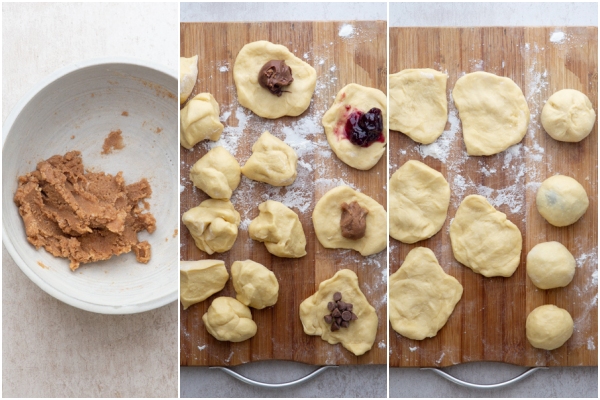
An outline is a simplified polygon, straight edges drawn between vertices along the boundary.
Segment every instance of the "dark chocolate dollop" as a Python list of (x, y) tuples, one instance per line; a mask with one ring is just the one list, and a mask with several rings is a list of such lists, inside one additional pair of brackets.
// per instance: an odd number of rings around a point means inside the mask
[(260, 85), (268, 90), (274, 95), (281, 96), (283, 92), (283, 87), (290, 85), (293, 81), (292, 72), (291, 67), (285, 64), (285, 60), (271, 60), (264, 65), (260, 70), (258, 80)]

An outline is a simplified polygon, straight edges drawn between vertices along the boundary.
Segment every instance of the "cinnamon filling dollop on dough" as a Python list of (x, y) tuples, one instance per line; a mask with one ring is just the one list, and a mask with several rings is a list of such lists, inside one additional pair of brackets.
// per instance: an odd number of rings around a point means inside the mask
[(366, 228), (366, 215), (368, 214), (368, 210), (361, 207), (355, 200), (349, 204), (345, 203), (345, 202), (341, 204), (342, 212), (340, 221), (341, 233), (343, 237), (355, 240), (363, 238), (365, 236)]

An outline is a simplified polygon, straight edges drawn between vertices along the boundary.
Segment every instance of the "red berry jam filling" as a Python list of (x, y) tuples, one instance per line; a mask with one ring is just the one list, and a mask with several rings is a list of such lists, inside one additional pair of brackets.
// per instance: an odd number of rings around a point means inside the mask
[(366, 113), (356, 110), (350, 114), (344, 128), (345, 135), (352, 144), (363, 147), (368, 147), (375, 142), (383, 142), (384, 138), (382, 133), (383, 129), (383, 120), (381, 110), (377, 108), (373, 108)]

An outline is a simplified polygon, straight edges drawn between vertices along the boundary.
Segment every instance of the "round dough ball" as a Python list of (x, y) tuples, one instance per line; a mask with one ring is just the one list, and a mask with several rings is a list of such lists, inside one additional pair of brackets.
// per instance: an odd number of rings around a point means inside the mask
[[(385, 94), (380, 90), (355, 84), (349, 84), (339, 91), (332, 106), (324, 115), (322, 121), (330, 147), (343, 162), (352, 167), (361, 170), (368, 170), (375, 166), (384, 153), (387, 143), (387, 100)], [(383, 142), (375, 141), (367, 147), (363, 147), (353, 144), (346, 136), (344, 129), (347, 121), (352, 113), (359, 111), (365, 113), (373, 108), (381, 109), (383, 126)]]
[(531, 249), (527, 256), (526, 264), (527, 274), (537, 288), (544, 289), (549, 289), (567, 286), (573, 279), (575, 272), (576, 262), (573, 256), (565, 246), (558, 242), (546, 242), (537, 245)]
[(199, 261), (180, 261), (180, 300), (185, 310), (192, 305), (203, 301), (213, 294), (218, 292), (223, 289), (229, 278), (229, 275), (222, 260), (201, 260)]
[(274, 273), (262, 265), (251, 260), (239, 261), (234, 262), (231, 268), (232, 278), (234, 288), (237, 294), (236, 299), (245, 305), (257, 309), (262, 309), (276, 304), (278, 297), (279, 285)]
[(437, 233), (442, 227), (446, 218), (450, 199), (450, 188), (442, 174), (418, 161), (412, 160), (407, 162), (392, 175), (389, 188), (390, 220), (390, 236), (404, 243), (411, 244), (429, 238)]
[(549, 135), (556, 140), (567, 142), (579, 142), (589, 135), (592, 130), (595, 123), (596, 115), (591, 102), (587, 96), (579, 91), (570, 89), (564, 89), (553, 94), (544, 105), (541, 116), (541, 121), (544, 128)]
[(187, 103), (185, 107), (180, 112), (180, 142), (183, 147), (190, 149), (199, 142), (208, 139), (214, 141), (218, 141), (224, 128), (223, 124), (219, 120), (219, 105), (211, 94), (207, 93), (202, 93), (197, 95)]
[(530, 118), (530, 113), (523, 92), (511, 79), (480, 71), (462, 76), (456, 83), (452, 93), (462, 124), (464, 141), (469, 155), (492, 155), (504, 151), (509, 147), (520, 142), (526, 134)]
[(207, 153), (194, 164), (190, 171), (190, 178), (194, 185), (208, 194), (211, 198), (227, 200), (231, 198), (233, 190), (237, 188), (240, 182), (241, 176), (241, 170), (239, 164), (235, 159), (227, 150), (220, 146), (214, 148)]
[(295, 181), (297, 174), (297, 155), (292, 148), (266, 130), (252, 147), (253, 153), (241, 170), (244, 175), (250, 179), (270, 184), (274, 186), (286, 186), (290, 185)]
[(484, 197), (477, 195), (469, 195), (462, 201), (450, 226), (450, 237), (454, 256), (458, 261), (476, 272), (488, 277), (493, 277), (497, 276), (510, 277), (519, 265), (522, 246), (522, 236), (520, 231), (512, 222), (507, 219), (505, 214), (494, 209)]
[(212, 302), (207, 312), (203, 315), (202, 319), (208, 332), (219, 341), (241, 342), (251, 338), (257, 333), (257, 325), (252, 319), (252, 315), (249, 308), (235, 299), (228, 297), (219, 297)]
[(543, 305), (533, 310), (528, 316), (526, 322), (526, 334), (527, 338), (533, 347), (548, 350), (553, 350), (560, 347), (572, 336), (574, 324), (571, 316), (568, 311), (552, 305)]
[(403, 133), (416, 142), (427, 144), (433, 143), (443, 132), (447, 121), (447, 99), (446, 95), (447, 75), (432, 69), (408, 69), (389, 76), (390, 118), (390, 129)]
[(204, 201), (198, 206), (189, 210), (183, 214), (182, 219), (194, 239), (196, 246), (210, 255), (216, 252), (221, 253), (230, 250), (236, 240), (238, 233), (238, 227), (241, 221), (240, 215), (234, 208), (231, 202), (227, 200), (209, 199)]
[[(297, 116), (301, 114), (309, 107), (316, 84), (316, 71), (308, 64), (297, 57), (284, 46), (271, 43), (267, 41), (258, 41), (244, 45), (238, 54), (233, 69), (233, 75), (237, 90), (238, 99), (241, 105), (249, 109), (258, 115), (265, 118), (274, 119), (284, 116)], [(260, 85), (258, 79), (259, 73), (262, 67), (271, 60), (283, 60), (292, 70), (293, 81), (290, 85), (285, 87), (284, 93), (279, 97)]]
[(579, 220), (585, 213), (589, 205), (588, 195), (582, 185), (574, 179), (563, 175), (555, 175), (545, 180), (538, 190), (536, 198), (536, 203), (539, 213), (551, 224), (558, 227), (562, 227), (570, 225)]
[[(315, 233), (319, 241), (324, 248), (345, 249), (352, 249), (364, 256), (375, 254), (384, 250), (387, 246), (387, 214), (383, 206), (368, 196), (352, 189), (347, 186), (339, 186), (327, 192), (316, 204), (312, 216)], [(367, 210), (366, 221), (366, 230), (364, 236), (359, 239), (352, 239), (343, 237), (340, 223), (342, 214), (342, 203), (350, 204), (356, 201), (360, 207)]]
[(198, 72), (198, 55), (197, 55), (190, 58), (180, 57), (180, 104), (183, 104), (187, 99), (191, 93), (196, 83)]
[(259, 215), (249, 224), (249, 236), (254, 240), (264, 242), (268, 251), (275, 256), (287, 258), (299, 258), (306, 255), (306, 239), (302, 225), (297, 214), (286, 206), (279, 202), (269, 200), (259, 205)]
[(400, 269), (390, 276), (390, 321), (394, 330), (407, 338), (418, 340), (436, 336), (438, 332), (446, 323), (463, 294), (463, 287), (455, 278), (445, 273), (439, 264), (433, 252), (429, 248), (419, 247), (410, 251)]

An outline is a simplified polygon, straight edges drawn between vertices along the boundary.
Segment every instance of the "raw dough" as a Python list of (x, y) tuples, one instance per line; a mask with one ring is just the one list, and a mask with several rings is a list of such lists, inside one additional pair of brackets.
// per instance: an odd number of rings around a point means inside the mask
[(541, 116), (541, 121), (544, 128), (549, 135), (556, 140), (567, 142), (579, 142), (589, 135), (592, 130), (595, 123), (596, 115), (591, 102), (587, 96), (579, 91), (570, 89), (564, 89), (553, 94), (544, 105)]
[(526, 332), (527, 338), (533, 347), (548, 350), (553, 350), (560, 347), (572, 336), (574, 324), (571, 316), (568, 311), (552, 305), (543, 305), (533, 310), (528, 316), (526, 322)]
[(443, 132), (447, 121), (447, 99), (446, 95), (447, 75), (432, 69), (408, 69), (389, 76), (390, 93), (390, 129), (404, 133), (414, 141), (425, 144), (433, 143)]
[(213, 294), (218, 292), (224, 288), (229, 278), (229, 275), (222, 260), (201, 260), (199, 261), (180, 261), (180, 300), (185, 310), (192, 305), (203, 301)]
[(295, 181), (297, 174), (297, 155), (292, 148), (266, 130), (254, 144), (251, 149), (253, 153), (241, 170), (244, 175), (250, 179), (257, 181), (268, 183), (275, 186), (286, 186), (290, 185)]
[[(341, 343), (348, 350), (358, 356), (362, 355), (371, 349), (375, 340), (378, 323), (378, 318), (375, 311), (359, 288), (357, 275), (352, 270), (344, 269), (335, 274), (331, 279), (322, 281), (317, 292), (302, 302), (300, 306), (300, 317), (306, 334), (320, 336), (324, 340), (331, 344)], [(325, 322), (324, 316), (329, 314), (327, 303), (331, 301), (335, 292), (340, 292), (344, 301), (353, 304), (353, 312), (358, 316), (358, 320), (351, 322), (347, 328), (332, 332), (331, 326)]]
[(204, 201), (198, 206), (189, 210), (183, 214), (182, 219), (194, 239), (196, 246), (210, 255), (216, 252), (221, 253), (230, 250), (236, 240), (238, 233), (238, 227), (241, 221), (240, 215), (234, 208), (231, 202), (227, 200), (209, 199)]
[(389, 198), (390, 210), (390, 236), (404, 243), (411, 244), (431, 237), (437, 233), (442, 227), (446, 218), (450, 197), (450, 188), (442, 174), (437, 171), (418, 161), (410, 160), (397, 170), (391, 177)]
[(239, 261), (234, 262), (231, 268), (232, 278), (234, 288), (237, 294), (237, 300), (247, 306), (257, 309), (262, 309), (276, 304), (278, 297), (279, 285), (274, 273), (262, 265), (251, 260)]
[(250, 224), (248, 229), (250, 237), (255, 240), (265, 243), (266, 248), (270, 253), (279, 257), (290, 258), (299, 258), (305, 256), (306, 239), (302, 225), (297, 214), (293, 211), (281, 203), (276, 201), (269, 200), (259, 205), (259, 214)]
[(190, 58), (180, 57), (180, 104), (183, 104), (187, 99), (191, 93), (196, 83), (198, 72), (198, 55), (197, 55)]
[(510, 277), (519, 265), (522, 246), (522, 238), (521, 233), (517, 227), (507, 219), (505, 214), (494, 209), (484, 197), (477, 195), (469, 195), (462, 201), (450, 226), (450, 237), (454, 256), (458, 261), (476, 272), (488, 277), (493, 277), (497, 276)]
[[(387, 214), (384, 207), (368, 196), (354, 190), (347, 186), (340, 186), (327, 192), (317, 203), (313, 212), (312, 217), (315, 233), (320, 243), (326, 248), (338, 248), (355, 250), (366, 256), (378, 253), (387, 248)], [(342, 236), (340, 223), (342, 211), (341, 204), (345, 203), (349, 204), (355, 201), (363, 208), (369, 210), (366, 219), (366, 231), (363, 238), (355, 240), (346, 238)]]
[(555, 175), (545, 180), (538, 190), (536, 198), (536, 203), (539, 213), (551, 224), (558, 227), (562, 227), (570, 225), (578, 221), (585, 213), (589, 205), (588, 195), (582, 185), (574, 179), (563, 175)]
[[(355, 84), (349, 84), (339, 91), (332, 106), (324, 115), (322, 121), (329, 144), (334, 152), (343, 162), (352, 167), (361, 170), (368, 170), (375, 166), (384, 153), (387, 143), (387, 99), (384, 93), (380, 90)], [(344, 132), (345, 125), (351, 113), (357, 110), (365, 113), (373, 108), (381, 109), (383, 121), (383, 129), (382, 134), (384, 138), (384, 142), (374, 142), (368, 147), (357, 146), (347, 139)]]
[(218, 297), (212, 303), (207, 312), (203, 315), (202, 319), (208, 332), (219, 341), (241, 342), (251, 338), (256, 334), (257, 329), (257, 325), (252, 319), (252, 315), (250, 309), (235, 299), (230, 297)]
[(138, 242), (137, 232), (145, 230), (152, 234), (156, 229), (156, 221), (152, 214), (141, 212), (145, 209), (138, 204), (151, 196), (152, 190), (146, 178), (127, 186), (120, 172), (115, 176), (101, 172), (85, 172), (80, 151), (71, 151), (62, 156), (56, 155), (45, 161), (38, 163), (35, 171), (19, 177), (19, 185), (14, 197), (14, 201), (23, 220), (28, 241), (38, 249), (42, 246), (55, 257), (70, 258), (70, 270), (76, 270), (80, 264), (109, 259), (113, 256), (134, 251), (138, 262), (147, 263), (151, 256), (151, 245), (146, 241)]
[(544, 289), (549, 289), (567, 286), (572, 280), (575, 273), (576, 262), (573, 256), (565, 246), (558, 242), (546, 242), (537, 245), (531, 249), (527, 256), (526, 267), (528, 276), (537, 288)]
[[(311, 66), (294, 55), (284, 46), (271, 43), (267, 41), (258, 41), (244, 45), (238, 54), (233, 69), (233, 75), (237, 90), (238, 99), (241, 105), (249, 109), (258, 115), (265, 118), (274, 119), (284, 116), (297, 116), (301, 114), (309, 107), (316, 84), (316, 71)], [(270, 60), (283, 60), (292, 69), (293, 81), (290, 85), (285, 87), (285, 92), (279, 97), (260, 85), (258, 80), (260, 70)]]
[(219, 105), (211, 94), (207, 93), (202, 93), (197, 95), (187, 103), (185, 107), (180, 112), (180, 142), (183, 147), (190, 149), (199, 142), (205, 140), (218, 141), (224, 128), (223, 124), (219, 120)]
[(522, 91), (511, 79), (480, 71), (462, 76), (456, 83), (452, 93), (462, 124), (464, 141), (469, 155), (492, 155), (504, 151), (509, 147), (520, 142), (526, 134), (530, 117), (529, 110)]
[(226, 200), (231, 198), (233, 190), (237, 188), (240, 182), (241, 176), (241, 170), (239, 164), (236, 160), (227, 150), (220, 146), (214, 148), (207, 153), (194, 164), (190, 171), (190, 178), (194, 185), (202, 190), (212, 198)]
[(394, 330), (400, 334), (410, 339), (419, 340), (436, 336), (437, 332), (445, 325), (462, 295), (463, 287), (455, 278), (445, 273), (434, 254), (429, 248), (417, 247), (410, 251), (400, 269), (391, 275), (389, 283), (390, 291), (390, 321)]

